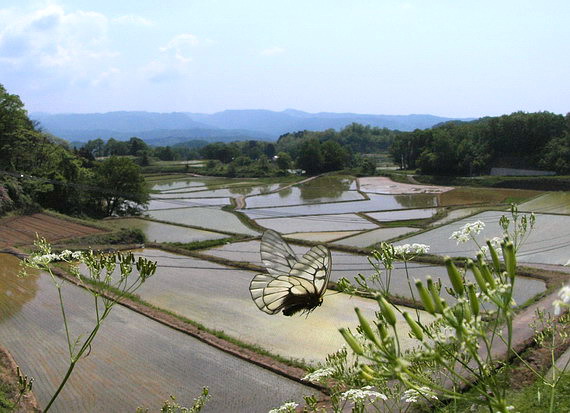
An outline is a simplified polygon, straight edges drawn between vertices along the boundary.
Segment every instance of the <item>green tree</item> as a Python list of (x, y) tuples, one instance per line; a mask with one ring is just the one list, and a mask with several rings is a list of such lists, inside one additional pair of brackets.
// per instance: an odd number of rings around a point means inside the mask
[(304, 170), (309, 174), (314, 174), (322, 171), (323, 161), (324, 161), (320, 143), (317, 139), (311, 139), (303, 142), (300, 149), (298, 157), (296, 161), (298, 167)]
[(331, 171), (343, 169), (347, 165), (349, 157), (347, 150), (342, 147), (338, 142), (332, 140), (328, 140), (321, 145), (321, 149), (323, 156), (323, 162), (322, 167), (324, 171)]
[(111, 156), (96, 167), (94, 179), (94, 187), (99, 188), (96, 195), (100, 206), (105, 215), (110, 216), (115, 214), (119, 215), (123, 215), (131, 213), (138, 213), (148, 202), (150, 198), (148, 189), (138, 166), (129, 158)]
[(284, 170), (290, 169), (292, 161), (291, 157), (288, 153), (284, 152), (279, 152), (277, 155), (276, 162), (279, 169)]

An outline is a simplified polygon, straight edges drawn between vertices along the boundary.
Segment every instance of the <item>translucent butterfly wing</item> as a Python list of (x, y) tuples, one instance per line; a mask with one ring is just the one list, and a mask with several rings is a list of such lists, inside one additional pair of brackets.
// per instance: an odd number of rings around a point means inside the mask
[(276, 277), (282, 275), (288, 275), (297, 261), (299, 259), (291, 248), (282, 238), (278, 233), (272, 230), (268, 230), (263, 235), (261, 241), (261, 259), (268, 272)]
[(332, 259), (331, 254), (329, 249), (322, 245), (318, 245), (310, 249), (293, 267), (290, 273), (289, 272), (290, 277), (303, 279), (309, 281), (313, 286), (315, 294), (322, 295), (326, 289), (332, 268), (331, 263)]
[(314, 285), (306, 279), (285, 275), (274, 277), (268, 274), (257, 274), (251, 282), (250, 287), (250, 293), (255, 303), (260, 310), (268, 314), (275, 314), (283, 310), (292, 305), (301, 305), (306, 302), (310, 301), (309, 297), (316, 297), (316, 291)]
[(312, 248), (299, 260), (286, 242), (275, 231), (268, 231), (262, 236), (261, 251), (262, 259), (268, 270), (268, 274), (259, 274), (255, 276), (250, 285), (250, 293), (257, 307), (268, 314), (275, 314), (283, 310), (284, 315), (291, 315), (298, 311), (309, 311), (320, 304), (322, 296), (325, 292), (331, 271), (331, 254), (327, 247), (317, 246)]

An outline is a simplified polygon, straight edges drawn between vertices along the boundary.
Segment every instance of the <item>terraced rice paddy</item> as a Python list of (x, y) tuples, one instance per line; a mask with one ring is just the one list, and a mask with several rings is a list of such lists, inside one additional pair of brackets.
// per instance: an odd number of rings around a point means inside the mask
[[(541, 214), (536, 214), (536, 226), (539, 230), (534, 230), (518, 252), (518, 262), (525, 263), (564, 265), (570, 256), (570, 244), (568, 240), (568, 228), (570, 228), (570, 216)], [(505, 212), (493, 211), (487, 211), (459, 221), (410, 237), (403, 241), (407, 243), (425, 243), (431, 246), (430, 253), (438, 255), (465, 256), (471, 257), (475, 255), (477, 247), (473, 242), (458, 245), (456, 241), (449, 238), (451, 233), (467, 223), (482, 220), (486, 225), (485, 230), (476, 239), (482, 246), (486, 240), (503, 234), (498, 222), (501, 216), (510, 214)]]
[(570, 192), (552, 192), (540, 196), (524, 203), (519, 206), (519, 210), (524, 211), (540, 213), (570, 214)]
[[(411, 283), (415, 279), (425, 279), (428, 275), (435, 279), (441, 279), (444, 286), (451, 287), (445, 267), (413, 262), (405, 264), (397, 261), (392, 272), (390, 284), (390, 290), (392, 294), (412, 299), (406, 274), (406, 267)], [(361, 274), (368, 276), (373, 274), (374, 270), (366, 255), (360, 255), (337, 251), (332, 251), (332, 259), (333, 265), (330, 281), (338, 281), (342, 276), (352, 281), (356, 275)], [(260, 241), (255, 241), (238, 242), (208, 249), (200, 252), (204, 254), (224, 258), (229, 260), (250, 262), (262, 266), (260, 254)], [(546, 289), (545, 283), (539, 280), (522, 277), (518, 277), (514, 295), (516, 303), (523, 303)], [(308, 247), (290, 244), (297, 255), (302, 255), (307, 251)], [(443, 295), (446, 299), (451, 300), (450, 296), (444, 291)]]
[(359, 234), (334, 241), (333, 244), (355, 247), (364, 248), (371, 246), (380, 242), (385, 241), (402, 236), (406, 234), (410, 234), (418, 231), (418, 229), (410, 227), (396, 227), (392, 228), (380, 228), (369, 231), (363, 232)]
[(103, 232), (102, 230), (96, 228), (78, 224), (46, 214), (40, 213), (34, 215), (9, 217), (0, 220), (0, 247), (29, 244), (32, 244), (36, 238), (36, 234), (47, 239), (48, 241), (53, 242)]
[(180, 208), (212, 206), (220, 206), (229, 205), (231, 202), (229, 198), (201, 198), (197, 199), (173, 199), (163, 200), (151, 199), (148, 205), (148, 210), (150, 211), (155, 210)]
[(318, 215), (343, 214), (361, 212), (397, 210), (416, 207), (420, 208), (437, 206), (436, 198), (432, 195), (428, 194), (419, 194), (415, 196), (405, 195), (386, 195), (370, 194), (368, 200), (340, 202), (332, 203), (310, 204), (294, 206), (257, 209), (246, 209), (243, 212), (252, 219), (256, 219), (272, 217), (293, 217), (303, 215)]
[(351, 231), (373, 229), (378, 227), (375, 224), (355, 214), (337, 214), (333, 215), (303, 216), (278, 218), (256, 219), (257, 224), (265, 228), (274, 230), (284, 234), (300, 232), (312, 232), (335, 231), (349, 230)]
[[(151, 249), (145, 249), (142, 255), (158, 262), (159, 267), (155, 276), (147, 281), (139, 291), (141, 298), (154, 305), (172, 311), (201, 323), (207, 327), (222, 330), (231, 336), (246, 342), (257, 344), (273, 352), (283, 356), (311, 361), (323, 361), (326, 355), (337, 350), (343, 345), (344, 341), (338, 332), (338, 328), (345, 326), (355, 327), (358, 323), (352, 308), (359, 306), (370, 319), (378, 308), (376, 301), (341, 294), (327, 293), (323, 305), (315, 310), (309, 317), (285, 317), (281, 315), (270, 316), (258, 310), (251, 298), (248, 287), (251, 279), (255, 276), (255, 272), (238, 270), (202, 260)], [(407, 325), (402, 318), (400, 328), (405, 329)]]
[[(212, 398), (203, 412), (239, 412), (266, 411), (291, 399), (302, 402), (302, 395), (316, 393), (311, 389), (253, 364), (229, 355), (183, 333), (173, 330), (134, 312), (117, 306), (105, 322), (95, 341), (90, 355), (80, 361), (52, 411), (61, 412), (85, 411), (96, 412), (113, 412), (134, 411), (140, 405), (156, 412), (171, 393), (177, 396), (177, 401), (188, 406), (204, 385), (209, 387)], [(56, 291), (48, 274), (37, 273), (23, 279), (15, 276), (18, 266), (18, 259), (0, 253), (0, 288), (5, 293), (0, 295), (0, 342), (11, 352), (23, 371), (35, 378), (34, 391), (41, 405), (45, 406), (66, 371), (67, 346)], [(94, 311), (89, 311), (93, 298), (81, 288), (68, 284), (64, 288), (64, 299), (72, 333), (80, 334), (93, 325)]]
[(231, 213), (215, 207), (195, 207), (191, 208), (184, 208), (149, 211), (149, 216), (153, 219), (179, 224), (193, 226), (215, 231), (222, 231), (241, 234), (252, 235), (258, 235), (258, 232), (248, 227), (239, 220), (237, 216)]
[(148, 241), (155, 242), (178, 242), (185, 243), (208, 240), (218, 239), (227, 237), (227, 235), (215, 232), (202, 230), (174, 225), (155, 222), (149, 220), (134, 218), (123, 218), (105, 221), (105, 225), (117, 228), (129, 228), (142, 230)]
[(430, 218), (437, 214), (439, 210), (436, 208), (429, 208), (427, 209), (415, 209), (395, 211), (391, 211), (368, 213), (366, 215), (376, 220), (381, 222), (385, 222), (405, 220), (414, 220)]

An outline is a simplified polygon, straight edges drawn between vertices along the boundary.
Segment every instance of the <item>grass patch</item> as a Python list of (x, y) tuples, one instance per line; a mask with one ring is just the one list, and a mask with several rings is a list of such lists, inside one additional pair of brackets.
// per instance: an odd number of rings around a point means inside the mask
[(71, 241), (74, 245), (82, 246), (101, 245), (137, 244), (142, 244), (146, 242), (146, 237), (143, 231), (139, 229), (133, 229), (123, 228), (114, 232), (103, 234), (97, 234), (76, 238)]
[(181, 249), (190, 251), (209, 248), (218, 246), (237, 241), (242, 239), (242, 237), (229, 237), (225, 238), (209, 240), (197, 241), (187, 243), (175, 242), (162, 243), (163, 245), (170, 246)]

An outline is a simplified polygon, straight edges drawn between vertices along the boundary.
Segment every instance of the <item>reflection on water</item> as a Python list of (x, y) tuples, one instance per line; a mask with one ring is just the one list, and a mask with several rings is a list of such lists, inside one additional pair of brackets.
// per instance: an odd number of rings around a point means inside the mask
[(437, 206), (437, 197), (432, 194), (403, 194), (399, 195), (394, 195), (395, 200), (404, 208), (424, 208)]
[(37, 270), (27, 269), (28, 277), (17, 277), (20, 270), (20, 261), (15, 255), (0, 253), (0, 321), (7, 319), (18, 313), (23, 305), (34, 298), (38, 289), (37, 284), (39, 273)]
[(350, 187), (353, 181), (352, 179), (343, 178), (335, 176), (323, 176), (298, 186), (300, 190), (300, 197), (304, 200), (309, 200), (321, 198), (338, 198), (342, 196), (343, 192), (350, 190)]

